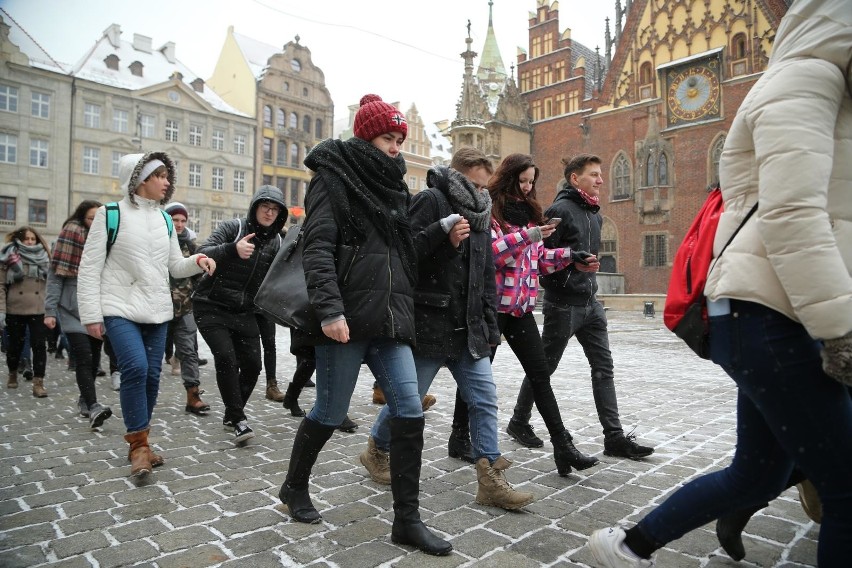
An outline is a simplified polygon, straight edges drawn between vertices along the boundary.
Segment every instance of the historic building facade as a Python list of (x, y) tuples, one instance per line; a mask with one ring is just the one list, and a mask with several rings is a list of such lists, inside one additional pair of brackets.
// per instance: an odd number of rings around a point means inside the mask
[(298, 35), (280, 49), (234, 32), (231, 25), (209, 84), (218, 92), (222, 92), (226, 101), (256, 119), (255, 156), (255, 184), (275, 185), (281, 189), (289, 206), (291, 223), (300, 221), (304, 215), (304, 197), (311, 175), (303, 164), (304, 157), (318, 141), (332, 136), (333, 118), (333, 102), (326, 87), (323, 71), (313, 63), (310, 50), (301, 43)]
[(674, 252), (710, 189), (718, 182), (718, 161), (727, 131), (742, 100), (766, 66), (774, 34), (787, 6), (783, 0), (651, 0), (617, 1), (613, 35), (606, 21), (604, 56), (570, 40), (570, 30), (559, 31), (558, 3), (539, 0), (529, 22), (530, 52), (519, 61), (520, 88), (531, 109), (533, 131), (532, 152), (543, 173), (537, 187), (542, 202), (550, 202), (564, 183), (561, 160), (583, 151), (601, 156), (605, 182), (601, 197), (604, 220), (601, 255), (603, 272), (623, 274), (625, 293), (665, 293)]

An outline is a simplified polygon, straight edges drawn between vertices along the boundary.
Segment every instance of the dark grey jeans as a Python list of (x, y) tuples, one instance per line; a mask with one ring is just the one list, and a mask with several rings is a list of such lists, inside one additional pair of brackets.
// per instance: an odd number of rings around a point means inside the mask
[[(544, 349), (551, 371), (551, 380), (556, 378), (555, 372), (558, 367), (568, 342), (575, 335), (583, 349), (591, 369), (592, 390), (599, 419), (602, 426), (605, 439), (612, 439), (624, 433), (619, 416), (614, 380), (613, 362), (609, 346), (606, 315), (602, 305), (596, 301), (588, 305), (580, 306), (560, 304), (544, 299), (543, 306), (544, 322), (542, 336)], [(530, 420), (533, 403), (533, 395), (529, 380), (525, 377), (520, 390), (514, 412), (513, 420), (526, 424)]]
[(172, 337), (174, 345), (174, 354), (180, 360), (181, 375), (185, 388), (196, 387), (200, 385), (198, 358), (197, 327), (193, 314), (191, 312), (173, 320), (172, 325)]

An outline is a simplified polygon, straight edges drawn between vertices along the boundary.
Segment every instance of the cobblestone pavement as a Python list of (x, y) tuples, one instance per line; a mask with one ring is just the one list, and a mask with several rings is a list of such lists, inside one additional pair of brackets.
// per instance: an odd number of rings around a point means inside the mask
[[(556, 474), (549, 443), (537, 451), (519, 446), (504, 432), (519, 384), (520, 367), (507, 346), (500, 347), (494, 366), (500, 402), (500, 447), (514, 464), (506, 475), (515, 486), (535, 493), (536, 501), (518, 513), (474, 504), (476, 484), (474, 467), (446, 456), (446, 441), (450, 431), (454, 383), (443, 370), (431, 390), (439, 403), (426, 413), (426, 443), (421, 490), (421, 514), (429, 526), (451, 541), (455, 550), (449, 557), (433, 558), (390, 542), (391, 500), (389, 489), (371, 482), (356, 457), (366, 446), (368, 429), (379, 408), (371, 403), (372, 376), (363, 368), (349, 414), (361, 426), (355, 434), (335, 433), (321, 454), (311, 480), (311, 493), (324, 521), (316, 526), (292, 522), (277, 499), (298, 421), (279, 405), (265, 399), (262, 378), (246, 411), (258, 437), (237, 449), (221, 426), (222, 409), (211, 364), (202, 368), (202, 386), (213, 409), (206, 418), (184, 413), (184, 393), (180, 380), (164, 369), (161, 394), (152, 427), (152, 444), (167, 460), (141, 488), (131, 484), (117, 394), (109, 389), (109, 377), (99, 379), (99, 395), (116, 413), (100, 431), (91, 432), (76, 411), (77, 388), (64, 362), (49, 358), (46, 399), (33, 399), (26, 381), (15, 391), (0, 386), (0, 566), (110, 567), (115, 566), (338, 566), (342, 567), (417, 566), (571, 567), (595, 565), (585, 543), (592, 530), (619, 523), (631, 524), (685, 480), (725, 465), (733, 454), (735, 420), (733, 383), (713, 364), (698, 359), (664, 328), (660, 317), (649, 320), (636, 313), (610, 312), (611, 339), (615, 360), (621, 417), (626, 429), (635, 427), (641, 441), (656, 446), (657, 452), (643, 462), (603, 457), (602, 436), (593, 403), (587, 365), (577, 344), (572, 340), (553, 381), (563, 414), (579, 448), (602, 459), (597, 467), (562, 478)], [(815, 566), (818, 528), (804, 514), (792, 489), (753, 518), (745, 539), (747, 556), (740, 566)], [(735, 566), (718, 546), (712, 523), (671, 544), (657, 554), (658, 567)], [(279, 377), (285, 385), (295, 366), (286, 330), (279, 328)], [(310, 408), (315, 389), (305, 389), (301, 406)], [(536, 413), (533, 424), (542, 435), (544, 424)]]

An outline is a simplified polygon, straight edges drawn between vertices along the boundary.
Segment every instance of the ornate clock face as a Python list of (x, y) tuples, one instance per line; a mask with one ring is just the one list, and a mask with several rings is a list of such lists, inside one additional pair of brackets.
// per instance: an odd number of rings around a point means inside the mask
[(669, 122), (673, 124), (692, 121), (713, 116), (718, 116), (720, 112), (720, 89), (717, 73), (707, 65), (699, 65), (677, 72), (670, 73), (667, 101), (669, 110)]

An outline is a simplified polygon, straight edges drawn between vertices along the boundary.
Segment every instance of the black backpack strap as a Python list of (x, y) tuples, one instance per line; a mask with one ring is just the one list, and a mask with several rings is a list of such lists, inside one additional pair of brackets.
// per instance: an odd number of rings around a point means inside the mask
[(728, 247), (732, 242), (738, 233), (743, 227), (750, 218), (757, 210), (758, 206), (758, 202), (757, 201), (746, 215), (743, 220), (737, 228), (733, 233), (722, 249), (719, 254), (715, 259), (713, 263), (708, 271), (708, 275), (712, 272), (716, 264), (723, 254)]

